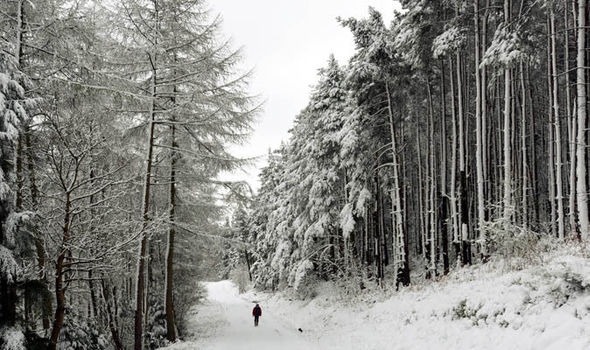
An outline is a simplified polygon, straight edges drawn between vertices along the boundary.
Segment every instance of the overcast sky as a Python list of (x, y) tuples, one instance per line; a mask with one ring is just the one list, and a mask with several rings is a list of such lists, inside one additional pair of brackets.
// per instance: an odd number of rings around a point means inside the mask
[(393, 11), (400, 8), (399, 4), (393, 0), (209, 0), (213, 12), (222, 16), (224, 33), (233, 39), (234, 48), (243, 47), (244, 56), (243, 69), (255, 68), (251, 88), (252, 93), (259, 94), (265, 101), (264, 110), (255, 126), (255, 130), (248, 144), (235, 150), (238, 155), (251, 157), (262, 156), (257, 167), (248, 169), (246, 173), (231, 175), (233, 179), (247, 179), (256, 190), (258, 186), (257, 178), (259, 167), (265, 164), (264, 156), (268, 153), (269, 148), (276, 149), (282, 141), (286, 141), (294, 118), (306, 105), (312, 87), (317, 81), (317, 70), (327, 63), (329, 55), (333, 53), (340, 63), (346, 63), (354, 50), (352, 35), (336, 21), (336, 17), (367, 17), (369, 5), (382, 12), (386, 25), (391, 20)]

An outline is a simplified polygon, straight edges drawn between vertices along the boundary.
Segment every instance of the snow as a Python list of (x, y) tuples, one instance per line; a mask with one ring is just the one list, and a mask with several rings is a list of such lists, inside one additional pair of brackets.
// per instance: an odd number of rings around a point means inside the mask
[(466, 33), (459, 28), (455, 27), (451, 27), (445, 31), (433, 40), (433, 54), (434, 58), (442, 57), (448, 54), (456, 51), (460, 49), (465, 43), (467, 39), (466, 37)]
[(12, 328), (3, 327), (5, 328), (0, 329), (0, 340), (3, 344), (2, 350), (25, 350), (25, 338), (23, 333), (19, 330)]
[(306, 277), (313, 269), (314, 266), (312, 262), (306, 259), (299, 263), (296, 272), (293, 287), (295, 290), (299, 290), (303, 285), (305, 283)]
[[(458, 270), (434, 283), (429, 281), (397, 291), (390, 284), (384, 291), (371, 286), (360, 292), (325, 282), (316, 288), (316, 297), (310, 300), (296, 300), (286, 292), (274, 294), (251, 291), (241, 296), (229, 281), (207, 284), (209, 303), (196, 308), (192, 321), (198, 341), (181, 343), (169, 349), (271, 349), (425, 349), (547, 349), (590, 349), (590, 253), (585, 252), (573, 254), (562, 249), (540, 256), (539, 262), (517, 271), (509, 262), (501, 260)], [(259, 328), (253, 328), (250, 315), (253, 302), (260, 302), (264, 315)], [(206, 319), (200, 318), (201, 313), (208, 315)], [(295, 332), (300, 327), (304, 332)]]
[(344, 239), (348, 240), (355, 227), (355, 220), (354, 220), (352, 204), (347, 203), (344, 207), (340, 214), (340, 225), (343, 231), (342, 234)]
[(268, 303), (281, 311), (282, 317), (289, 317), (298, 324), (308, 325), (306, 330), (325, 349), (420, 349), (424, 348), (451, 349), (590, 349), (590, 291), (587, 287), (587, 280), (590, 275), (590, 267), (587, 257), (554, 257), (548, 263), (521, 271), (502, 272), (500, 265), (481, 266), (463, 269), (451, 276), (431, 285), (417, 286), (383, 296), (383, 292), (369, 292), (353, 298), (344, 298), (329, 284), (318, 290), (319, 296), (310, 302), (291, 301), (277, 295), (269, 297)]
[(0, 276), (5, 279), (10, 283), (14, 283), (20, 271), (20, 267), (18, 263), (17, 263), (11, 250), (1, 245), (0, 246)]
[(212, 302), (216, 302), (224, 304), (230, 304), (234, 303), (239, 300), (239, 296), (238, 289), (229, 281), (223, 281), (215, 283), (207, 283), (206, 287), (208, 295), (208, 300)]
[(207, 282), (205, 286), (208, 292), (208, 299), (206, 303), (193, 309), (188, 325), (193, 333), (191, 337), (193, 341), (179, 342), (164, 348), (168, 350), (186, 350), (190, 349), (209, 350), (277, 350), (319, 349), (299, 332), (295, 327), (285, 320), (277, 317), (273, 308), (261, 302), (262, 316), (258, 327), (253, 327), (252, 309), (257, 301), (248, 299), (252, 294), (239, 295), (237, 287), (231, 281)]

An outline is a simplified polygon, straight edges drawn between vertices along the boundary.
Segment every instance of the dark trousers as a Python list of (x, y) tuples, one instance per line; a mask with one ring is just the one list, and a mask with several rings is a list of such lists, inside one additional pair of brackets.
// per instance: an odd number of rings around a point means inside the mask
[(254, 325), (257, 326), (258, 326), (259, 318), (259, 316), (254, 316)]

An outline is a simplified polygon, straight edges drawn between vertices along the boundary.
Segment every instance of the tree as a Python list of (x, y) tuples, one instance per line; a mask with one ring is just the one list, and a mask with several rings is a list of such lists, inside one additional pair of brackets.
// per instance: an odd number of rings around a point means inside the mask
[(590, 223), (588, 217), (588, 203), (586, 172), (586, 130), (587, 106), (586, 83), (586, 57), (585, 53), (586, 47), (586, 1), (578, 1), (578, 20), (577, 24), (578, 28), (577, 43), (577, 63), (576, 100), (577, 118), (576, 163), (577, 165), (576, 172), (577, 184), (576, 182), (578, 218), (582, 240), (587, 240), (590, 234)]
[(0, 327), (0, 345), (4, 345), (7, 341), (19, 343), (24, 347), (24, 337), (17, 324), (17, 305), (19, 301), (17, 293), (17, 284), (22, 283), (23, 272), (21, 266), (16, 257), (18, 224), (26, 217), (15, 211), (15, 197), (11, 180), (15, 171), (13, 160), (15, 156), (15, 152), (18, 135), (19, 119), (26, 117), (25, 105), (29, 102), (25, 98), (25, 90), (18, 81), (24, 78), (18, 70), (14, 58), (2, 51), (0, 59), (0, 151), (2, 155), (0, 183), (0, 317), (2, 321)]
[[(579, 174), (568, 173), (561, 163), (562, 158), (573, 158), (573, 148), (563, 148), (560, 102), (568, 99), (568, 88), (561, 95), (560, 67), (567, 66), (567, 45), (559, 47), (557, 24), (568, 21), (561, 8), (552, 2), (503, 1), (499, 8), (490, 1), (455, 2), (407, 0), (401, 3), (407, 11), (396, 15), (390, 27), (383, 25), (379, 14), (370, 8), (368, 18), (340, 20), (353, 33), (355, 53), (346, 65), (339, 64), (345, 84), (331, 89), (344, 97), (340, 108), (326, 120), (321, 108), (314, 90), (310, 104), (298, 117), (289, 142), (282, 146), (280, 154), (264, 172), (265, 178), (252, 213), (250, 235), (265, 252), (253, 264), (253, 280), (266, 282), (257, 285), (277, 289), (293, 286), (286, 275), (306, 276), (308, 290), (314, 286), (314, 278), (329, 279), (340, 274), (357, 276), (361, 281), (374, 280), (381, 286), (392, 275), (400, 282), (401, 261), (409, 268), (409, 254), (422, 255), (422, 259), (412, 259), (412, 269), (434, 278), (441, 262), (446, 274), (452, 265), (448, 253), (447, 233), (451, 230), (456, 251), (455, 260), (464, 264), (488, 260), (499, 248), (512, 242), (515, 230), (538, 231), (555, 221), (556, 235), (565, 236), (564, 191), (581, 191), (571, 180), (580, 181)], [(352, 246), (340, 250), (353, 258), (344, 271), (326, 271), (323, 263), (309, 259), (300, 237), (312, 236), (318, 253), (335, 246), (307, 228), (316, 228), (314, 214), (326, 212), (320, 198), (332, 203), (333, 193), (309, 192), (315, 183), (330, 188), (323, 179), (326, 169), (342, 169), (336, 180), (345, 184), (341, 200), (341, 223)], [(338, 134), (336, 147), (316, 147), (316, 140), (330, 139)], [(339, 261), (336, 251), (320, 261)], [(577, 130), (579, 140), (585, 139), (585, 132)], [(567, 175), (571, 179), (569, 187), (562, 181)], [(540, 86), (549, 86), (546, 94), (541, 93)], [(539, 164), (556, 165), (552, 171)], [(449, 103), (452, 118), (445, 118)], [(389, 257), (396, 267), (387, 269)], [(385, 207), (393, 209), (390, 217), (385, 212)], [(547, 56), (537, 54), (547, 47)], [(397, 250), (403, 245), (408, 251)], [(320, 86), (326, 81), (320, 76)]]

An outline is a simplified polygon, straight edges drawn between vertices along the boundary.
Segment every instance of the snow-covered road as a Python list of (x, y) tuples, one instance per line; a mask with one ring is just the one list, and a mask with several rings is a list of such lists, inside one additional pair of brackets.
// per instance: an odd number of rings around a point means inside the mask
[(236, 287), (230, 281), (221, 281), (205, 283), (208, 293), (208, 301), (203, 305), (198, 307), (192, 315), (189, 324), (195, 340), (177, 344), (166, 348), (172, 350), (200, 349), (205, 350), (264, 350), (319, 349), (316, 345), (297, 330), (298, 326), (289, 324), (289, 320), (282, 319), (274, 314), (272, 309), (261, 303), (263, 313), (258, 327), (254, 327), (251, 315), (255, 300), (247, 300), (238, 294)]

